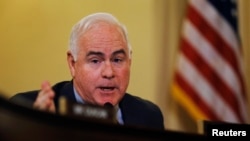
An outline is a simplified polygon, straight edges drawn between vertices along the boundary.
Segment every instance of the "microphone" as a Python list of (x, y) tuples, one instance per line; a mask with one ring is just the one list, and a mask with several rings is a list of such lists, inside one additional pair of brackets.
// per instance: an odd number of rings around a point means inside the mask
[(113, 119), (114, 123), (119, 124), (118, 120), (116, 118), (117, 108), (119, 107), (114, 107), (113, 104), (112, 104), (108, 102), (107, 101), (104, 105), (105, 108), (112, 110), (113, 114)]

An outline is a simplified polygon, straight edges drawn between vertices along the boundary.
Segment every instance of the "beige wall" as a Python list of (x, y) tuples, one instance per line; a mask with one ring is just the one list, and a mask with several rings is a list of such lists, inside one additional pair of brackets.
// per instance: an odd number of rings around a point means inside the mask
[[(185, 9), (186, 0), (66, 0), (0, 0), (0, 63), (1, 67), (0, 72), (0, 91), (4, 92), (7, 98), (18, 92), (40, 88), (40, 83), (44, 80), (49, 80), (52, 84), (62, 80), (67, 80), (71, 79), (66, 62), (66, 52), (68, 45), (68, 39), (71, 28), (79, 19), (88, 14), (94, 12), (111, 12), (126, 25), (129, 32), (129, 36), (133, 51), (133, 57), (131, 81), (128, 92), (150, 100), (159, 105), (164, 113), (166, 127), (167, 129), (191, 132), (196, 132), (195, 123), (191, 121), (171, 98), (169, 88), (177, 49), (180, 30), (180, 25)], [(248, 7), (250, 4), (247, 0), (240, 0), (241, 12), (241, 25), (243, 40), (243, 45), (245, 54), (245, 65), (250, 59), (248, 55), (250, 51), (247, 47), (250, 43), (247, 39), (249, 39), (250, 30), (248, 26), (250, 17)], [(250, 73), (250, 68), (246, 64), (248, 77)], [(248, 78), (248, 87), (250, 86)]]

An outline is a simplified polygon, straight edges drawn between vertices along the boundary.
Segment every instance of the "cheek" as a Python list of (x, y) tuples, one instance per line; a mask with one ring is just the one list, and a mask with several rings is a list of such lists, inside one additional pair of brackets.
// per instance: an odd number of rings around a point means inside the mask
[(80, 79), (82, 83), (86, 83), (86, 85), (92, 85), (89, 83), (96, 83), (96, 82), (100, 76), (100, 69), (96, 68), (93, 69), (91, 66), (87, 65), (81, 65), (77, 67), (76, 72), (76, 79), (78, 76), (78, 79)]
[[(121, 83), (123, 83), (124, 85), (127, 85), (128, 84), (130, 76), (130, 70), (128, 69), (126, 69), (120, 72), (120, 76), (121, 80), (120, 79)], [(127, 86), (125, 86), (125, 87), (126, 87)]]
[(83, 66), (77, 66), (75, 70), (75, 79), (77, 79), (82, 83), (87, 83), (85, 82), (86, 80), (89, 81), (89, 79), (91, 79), (90, 75), (91, 71), (90, 71)]

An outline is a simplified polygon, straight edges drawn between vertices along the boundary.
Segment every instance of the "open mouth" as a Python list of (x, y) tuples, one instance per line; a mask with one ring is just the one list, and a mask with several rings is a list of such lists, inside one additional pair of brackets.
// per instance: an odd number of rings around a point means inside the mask
[(103, 91), (112, 91), (116, 88), (114, 87), (101, 87), (99, 88)]

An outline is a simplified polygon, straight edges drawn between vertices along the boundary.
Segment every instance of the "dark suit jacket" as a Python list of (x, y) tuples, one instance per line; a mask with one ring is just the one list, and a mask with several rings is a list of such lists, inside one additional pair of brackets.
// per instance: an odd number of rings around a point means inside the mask
[[(122, 113), (123, 119), (125, 125), (138, 126), (150, 128), (153, 128), (164, 129), (164, 125), (163, 116), (158, 106), (149, 101), (126, 93), (125, 95), (119, 104)], [(60, 96), (64, 96), (69, 100), (76, 102), (76, 99), (74, 95), (73, 89), (73, 85), (72, 81), (63, 81), (53, 86), (53, 90), (55, 91), (56, 95), (54, 100), (57, 111), (58, 109), (58, 101)], [(25, 105), (29, 107), (32, 107), (33, 103), (35, 100), (38, 94), (39, 90), (34, 90), (36, 91), (32, 91), (21, 93), (19, 93), (10, 98), (10, 101), (15, 102), (25, 101)]]

